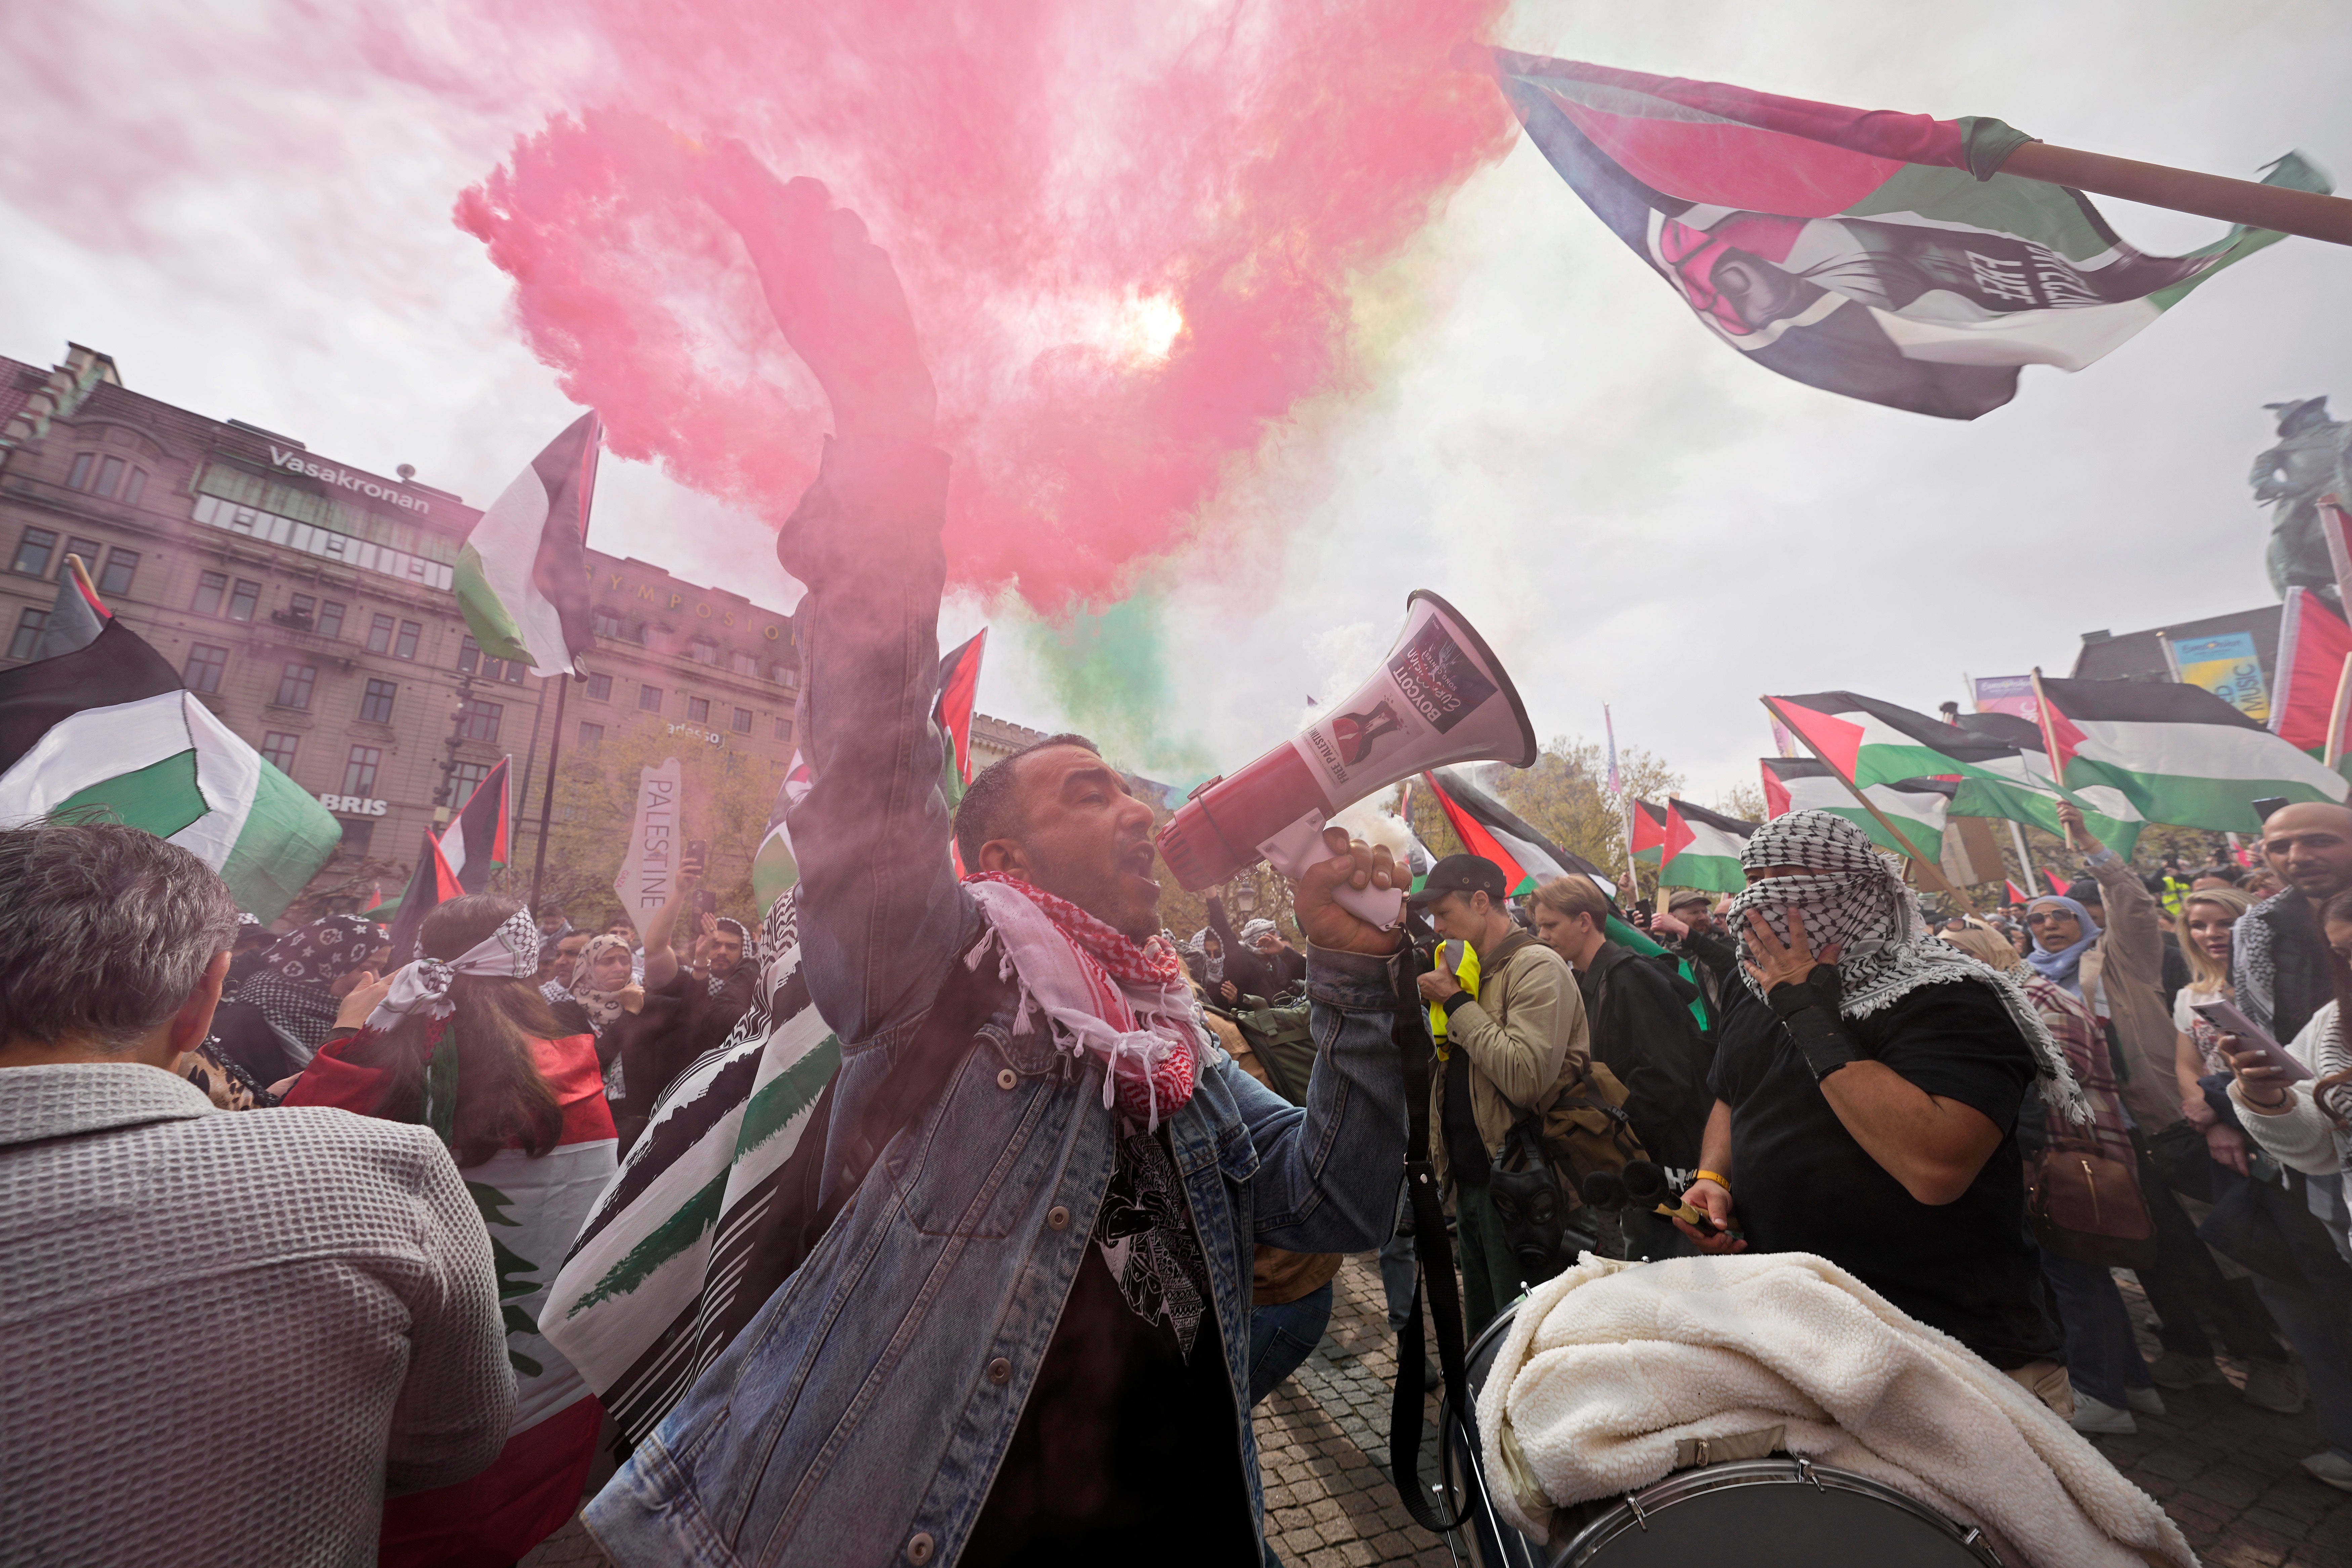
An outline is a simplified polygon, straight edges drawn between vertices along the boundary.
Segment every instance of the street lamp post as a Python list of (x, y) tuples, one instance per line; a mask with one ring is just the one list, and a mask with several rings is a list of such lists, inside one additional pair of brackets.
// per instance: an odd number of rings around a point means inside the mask
[(436, 826), (446, 826), (453, 812), (454, 775), (460, 746), (467, 737), (466, 731), (472, 710), (472, 689), (476, 678), (471, 670), (461, 670), (458, 676), (457, 703), (453, 710), (451, 732), (444, 742), (445, 758), (441, 765), (439, 784), (433, 795)]

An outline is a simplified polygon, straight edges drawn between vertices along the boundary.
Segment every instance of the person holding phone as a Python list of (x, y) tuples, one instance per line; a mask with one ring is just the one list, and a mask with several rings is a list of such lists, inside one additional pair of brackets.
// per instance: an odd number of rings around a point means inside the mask
[[(2342, 1000), (2352, 983), (2352, 890), (2329, 898), (2319, 916), (2336, 997), (2322, 1005), (2281, 1055), (2275, 1044), (2224, 1034), (2219, 1045), (2233, 1076), (2228, 1093), (2249, 1138), (2307, 1183), (2307, 1205), (2327, 1226), (2338, 1254), (2352, 1245), (2347, 1224), (2346, 1169), (2352, 1166), (2352, 1050), (2341, 1025)], [(2298, 1283), (2256, 1276), (2256, 1287), (2303, 1360), (2326, 1449), (2303, 1458), (2302, 1467), (2316, 1479), (2341, 1490), (2352, 1491), (2352, 1311), (2347, 1311), (2346, 1288), (2352, 1285), (2352, 1271), (2332, 1274), (2322, 1258), (2316, 1270), (2325, 1277)]]

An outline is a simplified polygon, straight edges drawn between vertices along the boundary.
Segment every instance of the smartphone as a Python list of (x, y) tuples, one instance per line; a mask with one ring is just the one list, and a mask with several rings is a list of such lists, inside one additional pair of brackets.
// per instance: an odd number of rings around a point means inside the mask
[(714, 892), (705, 889), (697, 889), (692, 896), (694, 911), (698, 916), (704, 913), (717, 913), (718, 900)]
[(697, 839), (688, 841), (685, 851), (685, 863), (693, 865), (698, 868), (707, 868), (708, 849), (707, 841)]
[(2279, 1045), (2268, 1033), (2261, 1028), (2227, 999), (2192, 1004), (2192, 1010), (2221, 1032), (2238, 1037), (2242, 1044), (2253, 1047), (2263, 1058), (2262, 1065), (2276, 1068), (2282, 1075), (2281, 1081), (2296, 1081), (2315, 1077), (2312, 1069)]

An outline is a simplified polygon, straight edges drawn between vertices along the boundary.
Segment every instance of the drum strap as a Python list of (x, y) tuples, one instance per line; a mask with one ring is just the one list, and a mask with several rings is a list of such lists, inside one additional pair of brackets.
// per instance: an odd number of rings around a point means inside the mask
[[(1444, 1408), (1475, 1451), (1477, 1436), (1467, 1390), (1465, 1331), (1453, 1257), (1429, 1147), (1431, 1065), (1434, 1054), (1423, 1007), (1412, 1004), (1399, 1008), (1393, 1032), (1401, 1060), (1407, 1109), (1406, 1191), (1412, 1210), (1418, 1275), (1411, 1313), (1399, 1333), (1391, 1422), (1391, 1474), (1405, 1509), (1419, 1526), (1442, 1535), (1460, 1528), (1469, 1515), (1447, 1519), (1419, 1483), (1426, 1361), (1423, 1303), (1426, 1297), (1434, 1323), (1446, 1397)], [(1412, 974), (1402, 982), (1409, 997), (1415, 995)]]

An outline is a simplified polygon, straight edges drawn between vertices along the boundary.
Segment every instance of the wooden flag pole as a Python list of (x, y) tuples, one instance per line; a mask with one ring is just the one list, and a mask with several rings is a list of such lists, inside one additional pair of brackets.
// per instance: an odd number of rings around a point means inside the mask
[(2000, 172), (2122, 199), (2341, 245), (2352, 245), (2352, 200), (2071, 149), (2031, 141), (2016, 148), (2000, 165)]
[[(2042, 676), (2038, 665), (2030, 672), (2034, 695), (2037, 723), (2041, 730), (2053, 775), (2052, 782), (2063, 792), (2063, 773), (2064, 770), (2049, 721), (2050, 708), (2042, 685)], [(2062, 823), (2065, 829), (2065, 840), (2068, 849), (2079, 853), (2080, 847), (2071, 825)]]
[(2347, 723), (2347, 708), (2352, 708), (2352, 651), (2348, 651), (2330, 715), (2325, 744), (2324, 763), (2330, 770), (2337, 767), (2344, 754)]
[[(1938, 864), (1927, 858), (1905, 833), (1851, 780), (1814, 745), (1811, 738), (1795, 725), (1786, 725), (1849, 791), (1869, 814), (1890, 834), (1918, 869), (1920, 879), (1933, 890), (1948, 893), (1958, 900), (1968, 913), (1974, 916), (1978, 912), (1968, 892), (1947, 879)], [(1780, 717), (1766, 697), (1762, 701), (1774, 719)]]

